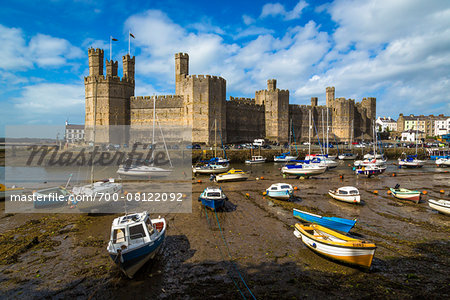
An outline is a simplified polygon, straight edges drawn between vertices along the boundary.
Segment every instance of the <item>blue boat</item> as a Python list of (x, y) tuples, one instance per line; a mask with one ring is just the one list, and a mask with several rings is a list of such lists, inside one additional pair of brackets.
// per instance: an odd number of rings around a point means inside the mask
[(166, 222), (164, 218), (151, 219), (146, 211), (146, 212), (127, 215), (114, 219), (111, 231), (111, 238), (108, 244), (107, 249), (111, 258), (128, 277), (132, 278), (139, 269), (148, 261), (156, 256), (165, 238)]
[(223, 192), (221, 188), (213, 187), (207, 187), (198, 198), (198, 201), (201, 201), (202, 205), (209, 208), (213, 210), (216, 210), (224, 206), (225, 202), (227, 199), (226, 195)]
[(296, 209), (293, 209), (293, 215), (298, 218), (302, 220), (320, 225), (331, 229), (340, 231), (348, 233), (353, 227), (357, 221), (353, 220), (335, 217), (325, 217), (307, 212)]

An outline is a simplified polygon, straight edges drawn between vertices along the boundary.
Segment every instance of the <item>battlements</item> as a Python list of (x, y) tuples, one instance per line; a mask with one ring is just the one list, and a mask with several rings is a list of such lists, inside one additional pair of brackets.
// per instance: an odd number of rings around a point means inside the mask
[(113, 76), (113, 77), (117, 76), (118, 66), (118, 61), (116, 61), (110, 60), (112, 61), (106, 60), (106, 76)]
[(88, 51), (88, 55), (102, 55), (103, 57), (104, 53), (104, 50), (99, 48), (89, 48)]
[(134, 84), (134, 79), (132, 79), (124, 77), (121, 78), (117, 76), (107, 76), (101, 75), (96, 77), (92, 77), (90, 76), (84, 77), (84, 84), (95, 83), (96, 80), (98, 84), (115, 82), (116, 83), (123, 83), (130, 84), (130, 85)]
[(187, 75), (182, 77), (186, 79), (198, 80), (203, 81), (204, 79), (218, 81), (226, 82), (226, 81), (223, 77), (210, 75)]
[(190, 56), (186, 53), (183, 53), (179, 52), (181, 53), (176, 53), (175, 56), (175, 58), (181, 58), (188, 59), (189, 57)]
[(259, 96), (262, 95), (272, 94), (272, 93), (276, 92), (283, 95), (289, 95), (289, 90), (283, 90), (277, 89), (275, 90), (260, 90), (255, 92), (255, 94)]
[(179, 108), (183, 107), (183, 96), (177, 95), (160, 95), (156, 96), (135, 96), (130, 98), (130, 109), (153, 109), (153, 99), (156, 98), (155, 104), (156, 108)]

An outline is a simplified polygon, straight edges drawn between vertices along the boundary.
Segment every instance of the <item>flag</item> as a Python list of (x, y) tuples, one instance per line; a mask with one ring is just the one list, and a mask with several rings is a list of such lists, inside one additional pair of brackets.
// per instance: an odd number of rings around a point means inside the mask
[(131, 33), (129, 33), (132, 38), (135, 38), (135, 36)]
[(113, 41), (117, 41), (119, 40), (111, 37), (111, 40)]

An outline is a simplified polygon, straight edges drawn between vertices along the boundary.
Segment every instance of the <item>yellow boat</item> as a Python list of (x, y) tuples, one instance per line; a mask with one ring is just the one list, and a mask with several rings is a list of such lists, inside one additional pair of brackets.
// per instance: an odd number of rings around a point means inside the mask
[(10, 196), (11, 195), (19, 195), (23, 193), (24, 189), (23, 187), (19, 187), (13, 186), (11, 188), (7, 188), (5, 185), (1, 184), (0, 185), (0, 199), (2, 199)]
[(247, 180), (249, 176), (249, 174), (239, 169), (232, 169), (228, 171), (228, 172), (217, 175), (215, 180), (218, 182), (225, 181), (236, 181)]
[(355, 239), (322, 226), (315, 224), (305, 225), (295, 224), (295, 229), (294, 233), (296, 237), (301, 238), (304, 244), (312, 250), (332, 259), (334, 259), (342, 262), (367, 268), (370, 268), (374, 254), (376, 249), (376, 245), (367, 241)]

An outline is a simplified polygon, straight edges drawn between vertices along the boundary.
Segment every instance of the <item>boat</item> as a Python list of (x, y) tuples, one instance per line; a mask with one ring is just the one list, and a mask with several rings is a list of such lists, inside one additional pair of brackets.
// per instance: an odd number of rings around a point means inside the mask
[(360, 203), (360, 195), (359, 191), (356, 187), (348, 186), (343, 186), (345, 187), (341, 187), (336, 190), (329, 190), (328, 194), (333, 198), (337, 200), (349, 203)]
[(450, 167), (450, 158), (437, 158), (435, 162), (435, 164), (439, 167)]
[(431, 160), (436, 160), (442, 158), (446, 159), (450, 159), (450, 150), (446, 150), (439, 148), (430, 148), (432, 149), (427, 149), (428, 155), (429, 156)]
[(341, 160), (355, 160), (357, 158), (357, 154), (351, 153), (343, 153), (338, 156), (338, 158)]
[(361, 166), (360, 166), (355, 169), (355, 173), (358, 175), (365, 175), (370, 178), (370, 177), (379, 175), (385, 172), (385, 171), (387, 167), (382, 165), (380, 166), (379, 166), (375, 164), (369, 164)]
[(403, 167), (408, 168), (418, 168), (423, 167), (426, 161), (417, 159), (417, 155), (407, 155), (404, 153), (401, 155), (405, 154), (405, 157), (403, 158), (398, 158), (398, 164), (401, 169)]
[(207, 187), (202, 193), (199, 197), (198, 199), (204, 206), (209, 208), (213, 210), (216, 210), (224, 206), (226, 200), (228, 200), (226, 196), (223, 192), (221, 188), (215, 187)]
[(293, 195), (293, 188), (290, 184), (284, 183), (275, 183), (277, 184), (273, 184), (265, 191), (266, 195), (272, 198), (279, 199), (288, 199), (292, 197)]
[[(302, 176), (308, 177), (311, 176), (323, 174), (327, 169), (328, 168), (324, 165), (315, 164), (311, 164), (307, 162), (299, 162), (301, 163), (292, 164), (288, 164), (284, 166), (281, 170), (282, 174), (287, 175), (291, 175), (299, 177)], [(296, 162), (298, 161), (293, 161)]]
[(248, 164), (255, 164), (264, 163), (266, 162), (266, 158), (265, 158), (261, 156), (252, 156), (251, 160), (245, 160), (245, 163)]
[(428, 199), (429, 206), (434, 209), (441, 213), (448, 215), (450, 215), (450, 201), (446, 200), (434, 200), (430, 199), (429, 201)]
[(225, 172), (229, 170), (230, 168), (230, 164), (217, 164), (211, 163), (213, 164), (199, 165), (193, 166), (192, 169), (194, 174), (217, 174)]
[(357, 154), (351, 152), (352, 151), (351, 146), (352, 148), (353, 142), (354, 124), (354, 120), (352, 120), (351, 133), (350, 140), (350, 144), (349, 142), (350, 147), (349, 152), (345, 152), (341, 154), (338, 156), (339, 160), (354, 160), (357, 158)]
[(341, 262), (366, 268), (370, 268), (376, 249), (376, 244), (363, 240), (356, 239), (342, 234), (317, 224), (303, 225), (296, 223), (294, 234), (297, 238), (301, 238), (303, 243), (312, 250), (327, 257)]
[(61, 187), (54, 187), (43, 189), (33, 192), (33, 202), (34, 208), (44, 208), (50, 206), (54, 206), (66, 204), (71, 196), (71, 194), (65, 187), (59, 186)]
[(249, 178), (249, 174), (240, 169), (232, 169), (228, 171), (229, 172), (218, 174), (215, 178), (216, 182), (231, 181), (241, 181), (246, 180)]
[(8, 197), (12, 195), (20, 195), (23, 193), (24, 189), (23, 187), (18, 187), (14, 185), (10, 187), (9, 188), (2, 184), (0, 184), (0, 199), (3, 199)]
[(125, 275), (132, 278), (141, 267), (147, 262), (155, 257), (164, 241), (167, 224), (164, 218), (159, 217), (152, 220), (146, 210), (142, 213), (126, 214), (113, 220), (111, 228), (111, 235), (107, 250), (111, 258), (118, 266)]
[(393, 196), (398, 199), (405, 200), (409, 200), (415, 202), (416, 204), (420, 202), (421, 197), (421, 193), (420, 191), (416, 191), (403, 188), (400, 188), (398, 184), (393, 188), (389, 188)]
[(320, 225), (331, 229), (340, 231), (348, 233), (353, 227), (356, 224), (357, 220), (352, 220), (343, 218), (333, 217), (325, 217), (307, 212), (299, 210), (294, 208), (293, 211), (293, 215), (298, 218), (304, 221)]
[(376, 164), (374, 165), (378, 166), (382, 166), (386, 165), (387, 161), (386, 159), (382, 158), (380, 159), (371, 159), (357, 160), (354, 162), (354, 166), (356, 167), (360, 167), (364, 166)]
[(296, 159), (298, 155), (297, 149), (297, 145), (296, 148), (297, 155), (295, 156), (291, 155), (291, 149), (290, 151), (291, 145), (291, 135), (293, 135), (294, 139), (294, 144), (295, 142), (295, 137), (292, 124), (292, 118), (290, 124), (291, 131), (290, 129), (289, 139), (289, 143), (288, 141), (289, 147), (289, 151), (285, 153), (283, 153), (279, 155), (274, 156), (274, 162), (288, 162)]
[(365, 159), (369, 159), (371, 160), (375, 158), (378, 159), (382, 159), (383, 157), (383, 155), (382, 154), (378, 154), (378, 153), (374, 155), (373, 153), (368, 153), (364, 155), (363, 158)]
[(146, 177), (150, 178), (157, 177), (164, 177), (168, 176), (172, 173), (172, 169), (166, 169), (154, 166), (153, 166), (133, 164), (129, 166), (125, 165), (120, 165), (118, 171), (117, 169), (117, 174), (122, 175), (120, 176), (141, 177)]

